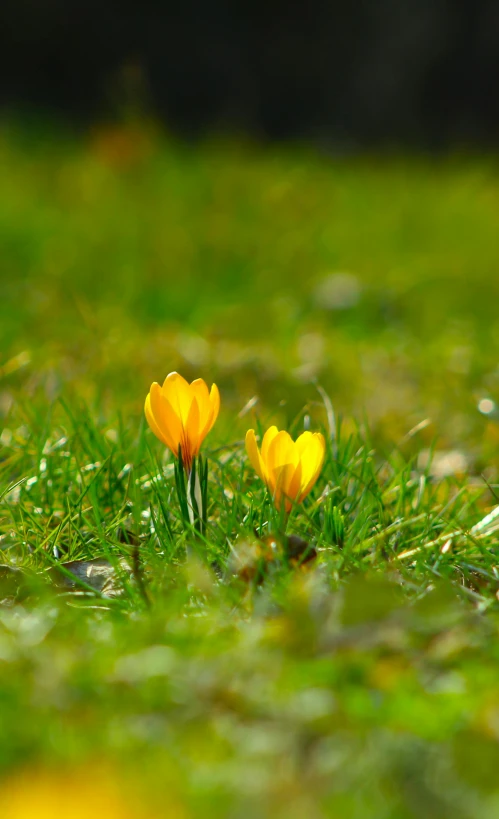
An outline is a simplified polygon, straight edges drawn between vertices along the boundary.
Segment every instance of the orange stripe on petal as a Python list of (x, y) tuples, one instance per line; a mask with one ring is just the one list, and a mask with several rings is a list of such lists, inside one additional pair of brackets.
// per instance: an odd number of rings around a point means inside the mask
[(290, 496), (290, 488), (292, 484), (296, 469), (292, 463), (287, 463), (273, 470), (270, 479), (272, 484), (271, 489), (276, 507), (280, 509), (284, 501), (286, 511), (290, 510), (292, 506), (292, 500)]
[(289, 500), (295, 503), (300, 494), (301, 487), (302, 481), (302, 467), (301, 463), (298, 463), (298, 466), (295, 468), (287, 489), (286, 495)]

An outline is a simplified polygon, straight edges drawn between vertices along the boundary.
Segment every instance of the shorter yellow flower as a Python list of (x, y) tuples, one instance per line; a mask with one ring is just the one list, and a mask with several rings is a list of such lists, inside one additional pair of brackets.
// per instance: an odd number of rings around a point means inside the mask
[(257, 473), (267, 486), (273, 496), (276, 507), (280, 510), (284, 504), (285, 511), (289, 512), (294, 503), (301, 503), (313, 487), (322, 469), (325, 452), (325, 441), (322, 433), (303, 432), (294, 443), (288, 432), (278, 430), (276, 426), (272, 426), (266, 431), (259, 451), (253, 428), (247, 431), (246, 438), (246, 450), (251, 463)]
[(181, 445), (182, 458), (186, 471), (190, 473), (193, 460), (199, 452), (202, 442), (213, 426), (218, 416), (220, 404), (220, 397), (218, 387), (214, 383), (209, 391), (204, 379), (196, 379), (190, 385), (179, 373), (173, 372), (166, 377), (162, 387), (154, 381), (145, 402), (145, 413), (148, 424), (152, 431), (173, 453), (177, 457)]

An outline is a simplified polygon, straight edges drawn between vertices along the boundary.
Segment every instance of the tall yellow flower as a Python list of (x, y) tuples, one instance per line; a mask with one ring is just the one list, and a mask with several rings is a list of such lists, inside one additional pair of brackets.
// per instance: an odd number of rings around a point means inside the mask
[(219, 388), (213, 383), (210, 392), (203, 379), (196, 379), (190, 384), (178, 373), (172, 372), (166, 378), (162, 386), (155, 382), (151, 386), (145, 402), (145, 415), (151, 430), (172, 452), (177, 457), (181, 445), (182, 458), (186, 471), (190, 473), (193, 460), (199, 452), (202, 442), (213, 426), (218, 416), (220, 404)]
[(284, 504), (285, 511), (289, 512), (294, 503), (301, 503), (313, 487), (322, 469), (325, 452), (325, 441), (322, 433), (303, 432), (294, 443), (288, 432), (278, 430), (276, 426), (272, 426), (265, 432), (260, 451), (258, 447), (253, 429), (248, 430), (246, 437), (246, 450), (251, 463), (257, 473), (267, 486), (273, 496), (276, 507), (280, 510)]

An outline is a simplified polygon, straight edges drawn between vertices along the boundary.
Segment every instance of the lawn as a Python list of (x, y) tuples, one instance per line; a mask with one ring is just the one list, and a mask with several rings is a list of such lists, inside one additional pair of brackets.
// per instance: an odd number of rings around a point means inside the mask
[[(498, 557), (499, 379), (499, 164), (486, 157), (331, 157), (300, 146), (264, 146), (218, 139), (195, 145), (180, 144), (151, 125), (99, 127), (84, 135), (4, 122), (0, 136), (0, 815), (5, 819), (104, 816), (119, 819), (223, 817), (382, 819), (499, 817)], [(173, 371), (219, 385), (221, 412), (202, 449), (208, 464), (207, 527), (201, 536), (183, 519), (177, 496), (173, 454), (149, 431), (142, 408), (151, 384)], [(244, 437), (250, 427), (260, 435), (273, 424), (294, 434), (321, 430), (327, 440), (324, 468), (309, 496), (282, 520), (245, 454)]]

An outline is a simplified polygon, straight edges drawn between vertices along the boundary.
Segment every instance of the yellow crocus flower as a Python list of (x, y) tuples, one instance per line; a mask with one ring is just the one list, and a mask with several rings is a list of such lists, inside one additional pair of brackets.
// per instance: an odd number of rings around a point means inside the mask
[(258, 475), (265, 483), (272, 494), (276, 507), (280, 510), (284, 504), (285, 511), (289, 512), (293, 504), (302, 502), (314, 485), (322, 469), (325, 452), (325, 440), (321, 433), (304, 432), (294, 442), (287, 431), (278, 431), (277, 426), (272, 426), (265, 432), (260, 451), (257, 444), (254, 429), (249, 429), (246, 435), (246, 450), (251, 463)]
[(218, 388), (214, 383), (209, 391), (204, 379), (196, 379), (190, 384), (178, 373), (172, 372), (166, 378), (162, 386), (155, 382), (151, 386), (145, 402), (145, 413), (148, 424), (152, 431), (173, 453), (176, 458), (181, 445), (182, 459), (187, 473), (191, 472), (193, 460), (199, 452), (202, 442), (213, 426), (218, 416), (220, 404), (220, 397)]

